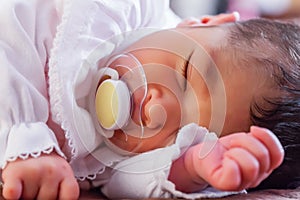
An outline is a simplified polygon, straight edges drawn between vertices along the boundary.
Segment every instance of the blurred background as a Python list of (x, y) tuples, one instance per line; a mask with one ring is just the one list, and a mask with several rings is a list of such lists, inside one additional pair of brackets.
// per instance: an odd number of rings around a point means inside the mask
[(205, 15), (212, 15), (220, 13), (238, 11), (241, 16), (241, 20), (243, 20), (257, 17), (276, 18), (289, 18), (300, 17), (300, 0), (170, 0), (170, 5), (173, 10), (182, 18), (186, 18), (191, 16), (198, 17)]

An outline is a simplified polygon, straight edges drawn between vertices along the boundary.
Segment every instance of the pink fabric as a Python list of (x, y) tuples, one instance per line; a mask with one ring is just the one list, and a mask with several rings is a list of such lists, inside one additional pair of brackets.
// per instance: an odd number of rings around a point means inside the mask
[(240, 20), (245, 20), (257, 17), (260, 15), (259, 5), (257, 2), (257, 0), (229, 0), (228, 7), (228, 12), (232, 12), (236, 11), (240, 13)]

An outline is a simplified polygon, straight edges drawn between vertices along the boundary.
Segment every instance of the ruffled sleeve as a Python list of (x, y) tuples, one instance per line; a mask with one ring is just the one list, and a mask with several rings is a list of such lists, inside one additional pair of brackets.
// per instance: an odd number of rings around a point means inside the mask
[(86, 166), (86, 161), (90, 153), (94, 151), (103, 141), (102, 136), (96, 130), (93, 112), (95, 112), (93, 105), (95, 91), (93, 90), (98, 81), (95, 77), (99, 68), (104, 66), (106, 60), (111, 54), (132, 43), (143, 35), (148, 34), (153, 30), (137, 32), (135, 37), (131, 37), (134, 31), (151, 27), (152, 29), (172, 27), (176, 25), (178, 19), (171, 11), (168, 5), (169, 1), (165, 0), (156, 1), (150, 0), (73, 0), (69, 0), (64, 7), (64, 13), (62, 17), (62, 21), (58, 27), (49, 62), (49, 86), (50, 106), (52, 115), (55, 122), (59, 123), (64, 131), (67, 142), (66, 148), (69, 153), (68, 158), (76, 177), (83, 179), (87, 177), (94, 177), (104, 166), (96, 166), (91, 170), (92, 165)]
[(49, 50), (52, 45), (53, 36), (55, 32), (56, 25), (59, 21), (59, 17), (53, 1), (24, 1), (10, 0), (10, 1), (0, 1), (0, 81), (1, 79), (0, 89), (0, 167), (4, 168), (7, 161), (13, 160), (19, 157), (26, 158), (29, 156), (37, 156), (44, 151), (46, 153), (52, 151), (54, 147), (59, 154), (63, 155), (58, 146), (54, 133), (50, 130), (46, 124), (49, 116), (47, 93), (47, 87), (45, 75), (48, 59)]

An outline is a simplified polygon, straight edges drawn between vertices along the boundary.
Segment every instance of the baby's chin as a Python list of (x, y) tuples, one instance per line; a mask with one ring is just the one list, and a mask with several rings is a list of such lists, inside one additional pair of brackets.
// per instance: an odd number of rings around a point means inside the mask
[(116, 130), (113, 136), (114, 137), (109, 138), (109, 141), (118, 148), (120, 149), (128, 154), (131, 154), (142, 153), (153, 149), (147, 145), (147, 139), (140, 137), (136, 137), (124, 132), (123, 130), (119, 129), (120, 130)]
[(177, 135), (177, 131), (169, 131), (169, 132), (163, 129), (161, 129), (158, 133), (154, 134), (152, 133), (153, 136), (148, 136), (147, 138), (147, 132), (145, 132), (145, 136), (138, 134), (138, 130), (136, 134), (130, 133), (129, 133), (120, 129), (115, 131), (114, 136), (108, 139), (111, 144), (112, 144), (117, 148), (125, 152), (127, 152), (127, 154), (134, 154), (146, 152), (152, 150), (159, 148), (162, 148), (170, 145), (174, 143)]

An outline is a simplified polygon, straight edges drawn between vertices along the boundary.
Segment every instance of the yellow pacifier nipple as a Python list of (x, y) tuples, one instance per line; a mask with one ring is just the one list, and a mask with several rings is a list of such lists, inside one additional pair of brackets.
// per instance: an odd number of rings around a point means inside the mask
[[(108, 67), (102, 67), (97, 73), (95, 78), (98, 82), (95, 82), (95, 90), (94, 102), (93, 120), (95, 120), (97, 131), (106, 138), (112, 138), (116, 130), (121, 130), (126, 136), (129, 135), (141, 138), (144, 136), (144, 126), (142, 120), (143, 102), (145, 101), (147, 93), (147, 84), (146, 75), (144, 72), (142, 64), (130, 53), (115, 55), (104, 65)], [(135, 121), (131, 116), (131, 113), (135, 117)], [(134, 134), (138, 132), (138, 137)]]
[(125, 126), (130, 116), (130, 93), (128, 88), (126, 84), (121, 80), (117, 80), (107, 79), (101, 83), (97, 90), (96, 95), (95, 104), (96, 108), (96, 112), (99, 122), (104, 129), (110, 130), (114, 130), (119, 129)]

